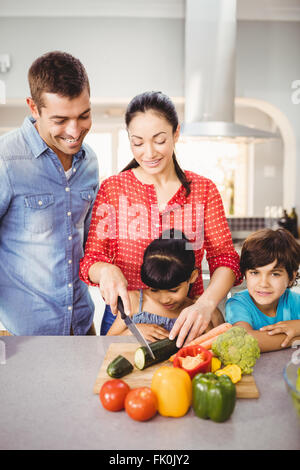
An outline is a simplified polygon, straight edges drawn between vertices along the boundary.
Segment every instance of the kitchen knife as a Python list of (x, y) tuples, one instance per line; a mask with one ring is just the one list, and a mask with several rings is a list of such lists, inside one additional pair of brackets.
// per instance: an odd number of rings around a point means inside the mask
[(138, 329), (129, 316), (125, 314), (123, 302), (121, 298), (122, 297), (118, 297), (118, 302), (117, 306), (122, 318), (126, 325), (129, 330), (130, 330), (137, 340), (141, 345), (146, 347), (147, 350), (153, 359), (155, 359), (155, 357), (148, 343), (142, 334)]

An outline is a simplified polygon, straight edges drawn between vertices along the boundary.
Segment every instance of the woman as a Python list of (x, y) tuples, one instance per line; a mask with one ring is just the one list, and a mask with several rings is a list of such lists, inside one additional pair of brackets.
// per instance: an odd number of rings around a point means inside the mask
[[(182, 310), (170, 333), (170, 339), (177, 337), (177, 346), (180, 347), (201, 334), (207, 327), (220, 301), (225, 297), (232, 286), (240, 283), (239, 256), (234, 249), (223, 206), (220, 195), (214, 183), (208, 179), (189, 171), (183, 171), (176, 160), (174, 149), (179, 136), (180, 128), (176, 111), (172, 101), (165, 95), (160, 92), (145, 92), (135, 97), (128, 106), (125, 117), (131, 149), (134, 158), (120, 174), (109, 177), (101, 185), (94, 205), (92, 219), (84, 256), (80, 264), (80, 278), (90, 285), (100, 285), (100, 291), (107, 305), (102, 322), (101, 334), (106, 334), (117, 314), (117, 296), (122, 298), (126, 313), (130, 314), (130, 302), (127, 290), (146, 288), (139, 277), (144, 251), (150, 242), (161, 234), (167, 227), (183, 230), (191, 242), (190, 249), (194, 249), (199, 276), (190, 290), (189, 297), (198, 299), (194, 304)], [(210, 282), (204, 293), (201, 272), (201, 262), (205, 251), (210, 270)]]

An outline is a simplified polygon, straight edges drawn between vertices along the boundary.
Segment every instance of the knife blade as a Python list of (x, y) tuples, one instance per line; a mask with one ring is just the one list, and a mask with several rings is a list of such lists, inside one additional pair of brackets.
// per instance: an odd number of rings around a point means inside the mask
[(125, 314), (123, 302), (121, 298), (122, 297), (118, 297), (118, 304), (117, 302), (118, 309), (121, 315), (121, 317), (125, 323), (128, 329), (130, 330), (137, 340), (141, 345), (146, 347), (147, 350), (153, 359), (155, 359), (155, 356), (148, 343), (142, 334), (138, 329), (132, 320), (129, 316)]

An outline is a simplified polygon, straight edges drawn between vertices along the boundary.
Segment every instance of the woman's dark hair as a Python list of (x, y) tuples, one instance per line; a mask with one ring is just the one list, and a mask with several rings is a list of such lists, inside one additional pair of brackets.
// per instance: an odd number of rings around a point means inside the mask
[[(171, 126), (174, 134), (179, 124), (177, 112), (173, 103), (168, 96), (158, 91), (148, 91), (150, 92), (145, 92), (134, 97), (129, 104), (126, 111), (125, 118), (126, 126), (128, 127), (131, 121), (136, 115), (138, 113), (144, 113), (147, 111), (151, 110), (159, 114), (166, 119)], [(187, 180), (185, 173), (181, 168), (176, 158), (175, 152), (173, 152), (173, 160), (176, 173), (186, 191), (186, 196), (188, 196), (191, 191), (190, 186), (191, 182)], [(139, 166), (134, 158), (122, 171), (125, 171)]]
[(171, 230), (164, 231), (160, 238), (154, 240), (149, 244), (144, 253), (143, 262), (141, 268), (141, 277), (142, 281), (146, 286), (162, 290), (172, 289), (190, 278), (192, 273), (195, 268), (195, 259), (194, 250), (186, 250), (187, 239), (183, 233), (173, 229)]
[[(287, 230), (283, 228), (276, 229), (278, 230), (266, 229), (260, 230), (250, 235), (245, 241), (242, 248), (240, 260), (240, 267), (242, 275), (244, 276), (247, 270), (265, 266), (274, 262), (277, 261), (276, 267), (282, 267), (286, 269), (290, 281), (292, 281), (295, 272), (298, 272), (300, 261), (300, 246), (292, 234)], [(297, 273), (296, 281), (299, 277)]]

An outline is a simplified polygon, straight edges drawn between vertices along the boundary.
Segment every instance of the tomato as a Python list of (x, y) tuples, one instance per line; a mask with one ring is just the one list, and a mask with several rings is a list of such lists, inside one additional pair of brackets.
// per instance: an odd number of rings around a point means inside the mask
[(133, 419), (137, 421), (145, 421), (150, 419), (156, 414), (157, 410), (157, 401), (156, 396), (150, 387), (141, 387), (130, 390), (125, 399), (125, 409), (128, 415)]
[(105, 409), (111, 411), (119, 411), (124, 409), (124, 404), (126, 396), (130, 390), (129, 384), (120, 379), (112, 379), (104, 383), (101, 388), (99, 393), (99, 397), (102, 404)]

